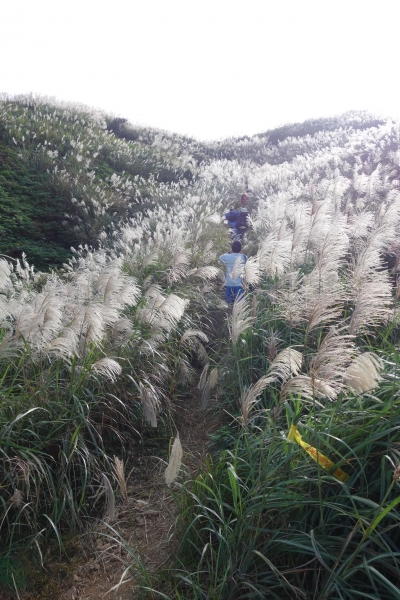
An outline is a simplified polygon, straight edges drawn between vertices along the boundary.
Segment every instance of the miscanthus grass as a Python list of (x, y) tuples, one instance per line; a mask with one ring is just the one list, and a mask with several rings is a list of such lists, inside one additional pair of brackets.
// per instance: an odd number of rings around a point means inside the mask
[(392, 400), (380, 396), (365, 398), (362, 408), (357, 397), (348, 397), (319, 413), (317, 429), (312, 414), (303, 419), (301, 426), (303, 437), (331, 458), (351, 477), (347, 483), (340, 482), (332, 474), (321, 468), (294, 442), (290, 442), (282, 431), (286, 419), (282, 419), (275, 425), (261, 419), (258, 436), (243, 430), (232, 448), (223, 452), (218, 462), (209, 465), (209, 473), (199, 476), (188, 491), (182, 508), (186, 525), (182, 539), (182, 556), (187, 557), (176, 569), (178, 593), (187, 598), (200, 598), (208, 594), (215, 598), (313, 598), (357, 598), (362, 594), (378, 599), (382, 597), (395, 598), (400, 570), (398, 488), (396, 473), (398, 457), (395, 450), (398, 428), (391, 420)]
[[(203, 285), (213, 280), (218, 272), (216, 267), (208, 266), (199, 248), (194, 255), (188, 246), (183, 263), (178, 257), (182, 249), (182, 229), (176, 228), (173, 232), (157, 231), (152, 247), (155, 257), (144, 264), (136, 261), (141, 255), (141, 246), (124, 245), (129, 238), (126, 228), (120, 232), (113, 250), (79, 247), (61, 272), (48, 274), (43, 281), (27, 263), (13, 265), (5, 259), (0, 260), (1, 285), (0, 292), (0, 395), (2, 406), (0, 421), (1, 454), (0, 465), (2, 518), (0, 524), (3, 543), (1, 550), (8, 558), (18, 548), (36, 547), (40, 556), (48, 535), (55, 534), (62, 548), (64, 531), (82, 528), (83, 517), (94, 515), (113, 520), (116, 513), (116, 493), (120, 492), (126, 502), (126, 483), (122, 477), (120, 465), (112, 457), (117, 453), (124, 458), (146, 435), (146, 427), (160, 427), (173, 407), (173, 398), (194, 375), (193, 360), (206, 359), (207, 325), (201, 322), (204, 311)], [(213, 244), (209, 241), (205, 245), (208, 256)], [(190, 303), (195, 310), (189, 314)]]
[[(183, 536), (175, 572), (177, 598), (317, 598), (398, 597), (397, 584), (400, 577), (397, 437), (399, 428), (398, 385), (398, 351), (389, 342), (396, 327), (395, 299), (388, 272), (383, 269), (382, 257), (399, 231), (398, 196), (390, 183), (383, 192), (379, 170), (371, 180), (370, 197), (364, 203), (357, 197), (354, 212), (350, 211), (349, 183), (335, 176), (333, 182), (316, 185), (311, 204), (293, 202), (296, 192), (273, 195), (259, 205), (259, 215), (254, 220), (254, 234), (260, 240), (250, 268), (254, 270), (253, 299), (236, 302), (226, 320), (227, 334), (214, 358), (218, 372), (219, 397), (232, 417), (236, 435), (214, 434), (217, 458), (209, 464), (205, 473), (186, 485), (181, 503)], [(209, 367), (204, 369), (199, 388), (206, 390)], [(386, 194), (386, 204), (376, 205), (377, 189)], [(359, 210), (363, 232), (357, 231), (355, 211)], [(374, 339), (387, 340), (379, 349)], [(293, 427), (298, 437), (289, 435)]]
[[(398, 269), (400, 221), (400, 125), (351, 112), (326, 129), (315, 122), (307, 136), (290, 126), (278, 133), (205, 145), (122, 123), (90, 109), (31, 97), (0, 98), (0, 140), (11, 144), (22, 164), (37, 168), (55, 195), (65, 199), (64, 225), (82, 242), (60, 271), (38, 275), (24, 257), (19, 262), (0, 256), (0, 456), (2, 553), (10, 560), (17, 545), (41, 551), (51, 531), (62, 545), (65, 530), (81, 527), (83, 514), (114, 518), (120, 494), (126, 503), (127, 487), (124, 469), (130, 448), (154, 428), (162, 428), (174, 408), (174, 397), (197, 383), (203, 410), (226, 415), (227, 425), (215, 435), (213, 456), (197, 480), (176, 485), (181, 513), (181, 547), (170, 588), (175, 598), (398, 598), (399, 562), (398, 461), (398, 294), (393, 285)], [(230, 309), (224, 304), (219, 257), (231, 242), (221, 216), (248, 189), (253, 227), (246, 235), (244, 251), (250, 258), (241, 273), (247, 295)], [(165, 484), (172, 484), (179, 472), (181, 453), (178, 437), (173, 444)], [(141, 560), (132, 552), (148, 592), (153, 586)]]

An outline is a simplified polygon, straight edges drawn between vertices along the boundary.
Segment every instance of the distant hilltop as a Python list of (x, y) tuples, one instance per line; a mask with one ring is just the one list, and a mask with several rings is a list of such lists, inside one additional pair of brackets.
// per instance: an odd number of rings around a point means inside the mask
[(347, 177), (349, 167), (367, 160), (369, 171), (380, 162), (386, 165), (392, 160), (390, 153), (397, 152), (395, 137), (391, 137), (387, 148), (382, 149), (382, 141), (391, 127), (388, 121), (363, 112), (350, 112), (338, 117), (310, 120), (300, 124), (291, 124), (250, 137), (240, 137), (209, 143), (155, 129), (133, 125), (124, 119), (102, 113), (89, 107), (29, 96), (7, 97), (3, 95), (0, 102), (0, 253), (15, 259), (25, 252), (29, 260), (40, 269), (56, 268), (71, 256), (70, 247), (84, 244), (99, 248), (99, 241), (124, 223), (157, 206), (168, 189), (169, 201), (191, 191), (195, 194), (201, 182), (213, 183), (213, 194), (227, 204), (245, 189), (256, 186), (251, 182), (257, 170), (302, 160), (305, 179), (308, 169), (315, 181), (314, 159), (324, 157), (331, 166)]

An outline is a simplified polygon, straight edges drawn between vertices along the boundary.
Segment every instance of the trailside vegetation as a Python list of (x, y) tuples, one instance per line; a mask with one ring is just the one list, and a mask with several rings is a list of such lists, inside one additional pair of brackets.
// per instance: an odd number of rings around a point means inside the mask
[[(84, 108), (25, 96), (0, 102), (0, 194), (9, 241), (3, 241), (0, 260), (0, 430), (1, 576), (9, 586), (18, 574), (18, 559), (28, 547), (40, 560), (51, 537), (62, 547), (66, 533), (80, 530), (84, 517), (96, 514), (112, 521), (116, 495), (125, 496), (123, 462), (132, 459), (132, 449), (158, 428), (164, 428), (174, 440), (165, 482), (174, 490), (179, 509), (179, 548), (166, 576), (150, 576), (143, 565), (129, 565), (144, 596), (182, 599), (291, 598), (315, 599), (399, 598), (400, 564), (399, 332), (400, 124), (357, 112), (323, 122), (312, 121), (251, 138), (206, 144), (134, 126)], [(212, 436), (209, 462), (195, 480), (184, 480), (179, 467), (185, 460), (174, 423), (177, 396), (197, 384), (204, 412), (226, 414), (226, 424)], [(248, 189), (252, 227), (245, 237), (244, 252), (250, 257), (242, 272), (247, 295), (228, 308), (223, 299), (219, 257), (231, 241), (220, 216)], [(46, 238), (43, 214), (56, 223), (63, 205), (61, 227)], [(20, 247), (29, 228), (41, 233), (25, 248)], [(38, 257), (38, 270), (32, 267), (32, 257)]]

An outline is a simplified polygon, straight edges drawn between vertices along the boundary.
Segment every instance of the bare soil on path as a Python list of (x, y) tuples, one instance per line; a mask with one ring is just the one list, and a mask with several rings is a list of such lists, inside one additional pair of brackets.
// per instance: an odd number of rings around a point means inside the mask
[[(46, 570), (43, 580), (43, 585), (35, 586), (35, 592), (23, 592), (17, 589), (14, 594), (1, 597), (0, 591), (0, 600), (134, 600), (139, 594), (135, 589), (134, 574), (128, 567), (135, 564), (135, 556), (141, 561), (150, 575), (169, 567), (178, 544), (177, 533), (178, 510), (173, 495), (179, 490), (173, 485), (168, 489), (164, 480), (165, 462), (157, 457), (144, 457), (140, 466), (140, 477), (133, 475), (127, 484), (128, 502), (117, 507), (116, 518), (112, 524), (97, 523), (88, 534), (79, 538), (79, 548), (70, 562), (51, 562), (44, 565)], [(193, 479), (204, 465), (207, 452), (208, 435), (221, 426), (221, 417), (210, 418), (210, 413), (202, 412), (199, 392), (195, 388), (188, 397), (174, 404), (174, 421), (180, 436), (183, 452), (183, 471), (186, 479)], [(126, 468), (127, 473), (133, 467), (127, 463)]]

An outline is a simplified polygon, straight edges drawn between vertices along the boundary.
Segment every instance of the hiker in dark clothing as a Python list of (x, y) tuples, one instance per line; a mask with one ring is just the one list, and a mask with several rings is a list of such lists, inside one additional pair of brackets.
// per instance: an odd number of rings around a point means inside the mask
[(236, 209), (232, 208), (229, 212), (224, 215), (226, 220), (228, 221), (228, 225), (233, 231), (233, 239), (238, 240), (242, 239), (249, 227), (249, 220), (248, 222), (249, 215), (247, 209), (248, 198), (246, 194), (242, 194), (241, 199), (241, 209)]
[(238, 222), (239, 211), (234, 209), (235, 208), (231, 208), (229, 212), (224, 215), (224, 216), (227, 221), (228, 226), (233, 232), (233, 239), (236, 239), (238, 235), (237, 220)]

